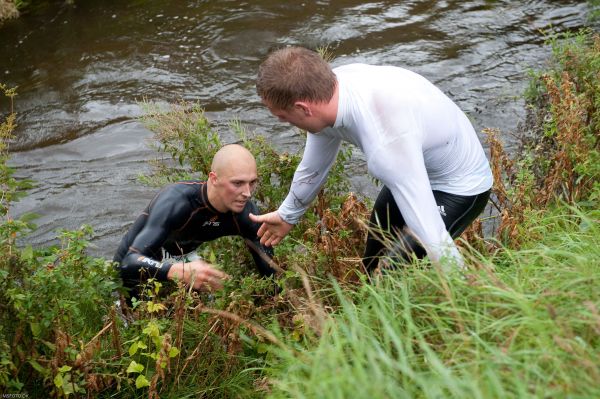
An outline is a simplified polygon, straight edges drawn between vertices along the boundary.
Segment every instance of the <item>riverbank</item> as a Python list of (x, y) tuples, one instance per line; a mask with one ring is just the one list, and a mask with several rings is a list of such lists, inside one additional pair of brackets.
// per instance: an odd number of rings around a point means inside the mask
[[(364, 232), (359, 221), (366, 216), (366, 207), (347, 193), (343, 162), (336, 164), (326, 191), (291, 237), (278, 247), (276, 261), (287, 271), (279, 278), (280, 294), (273, 296), (273, 286), (238, 267), (249, 262), (235, 239), (206, 247), (203, 255), (220, 263), (234, 278), (232, 284), (213, 296), (190, 293), (183, 287), (152, 285), (147, 298), (132, 308), (114, 306), (116, 279), (110, 263), (85, 254), (90, 228), (61, 233), (60, 245), (50, 249), (18, 248), (14, 243), (32, 227), (27, 219), (13, 220), (6, 211), (19, 188), (8, 167), (3, 169), (3, 194), (0, 249), (6, 256), (0, 260), (0, 387), (7, 392), (36, 396), (153, 397), (520, 397), (599, 397), (600, 299), (598, 292), (599, 227), (598, 86), (600, 41), (589, 33), (552, 40), (556, 62), (550, 70), (535, 76), (527, 99), (540, 111), (534, 139), (520, 158), (507, 158), (491, 131), (493, 165), (496, 177), (495, 200), (502, 218), (498, 238), (483, 240), (474, 229), (463, 246), (468, 259), (468, 272), (445, 275), (423, 262), (387, 274), (377, 285), (368, 284), (356, 267)], [(164, 165), (151, 180), (203, 172), (200, 155), (217, 146), (218, 136), (208, 135), (202, 110), (183, 106), (164, 114), (149, 110), (147, 118), (166, 152), (178, 154), (180, 163)], [(251, 136), (237, 123), (234, 130), (258, 157), (259, 170), (275, 179), (266, 183), (260, 201), (280, 202), (299, 157), (275, 151), (263, 138)], [(9, 136), (13, 119), (2, 122), (3, 140)], [(4, 162), (9, 158), (5, 148), (0, 148)]]

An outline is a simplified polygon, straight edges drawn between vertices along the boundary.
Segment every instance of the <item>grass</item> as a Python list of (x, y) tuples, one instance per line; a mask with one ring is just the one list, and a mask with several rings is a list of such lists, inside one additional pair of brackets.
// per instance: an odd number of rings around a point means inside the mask
[(600, 397), (600, 387), (596, 382), (600, 376), (598, 342), (600, 338), (600, 292), (596, 289), (600, 282), (600, 228), (598, 212), (564, 209), (569, 212), (545, 216), (531, 227), (545, 238), (525, 243), (519, 251), (505, 249), (495, 257), (488, 258), (475, 254), (466, 273), (446, 276), (423, 265), (389, 273), (375, 285), (365, 284), (355, 293), (336, 290), (342, 305), (330, 318), (317, 345), (310, 344), (299, 351), (273, 350), (275, 356), (270, 371), (274, 388), (270, 397), (319, 398), (421, 398)]

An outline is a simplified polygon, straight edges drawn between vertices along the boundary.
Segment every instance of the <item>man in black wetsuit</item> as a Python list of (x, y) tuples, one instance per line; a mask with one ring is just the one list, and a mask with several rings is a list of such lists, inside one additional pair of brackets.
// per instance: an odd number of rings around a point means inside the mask
[(258, 180), (255, 159), (249, 151), (240, 145), (232, 144), (223, 147), (215, 154), (207, 181), (183, 181), (166, 186), (154, 198), (124, 236), (113, 259), (119, 263), (119, 270), (125, 287), (134, 295), (136, 286), (145, 279), (153, 277), (160, 281), (171, 280), (180, 280), (196, 289), (216, 290), (222, 288), (224, 279), (230, 277), (204, 260), (199, 259), (183, 262), (163, 257), (163, 250), (173, 257), (183, 256), (195, 250), (201, 244), (223, 236), (236, 235), (244, 238), (261, 275), (270, 276), (275, 273), (268, 262), (273, 255), (272, 249), (261, 245), (257, 233), (259, 225), (249, 220), (248, 213), (258, 213), (257, 206), (249, 200)]

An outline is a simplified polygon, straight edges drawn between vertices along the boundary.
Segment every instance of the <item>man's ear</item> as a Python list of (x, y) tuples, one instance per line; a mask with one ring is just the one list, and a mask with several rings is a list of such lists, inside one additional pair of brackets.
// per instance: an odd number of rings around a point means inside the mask
[(213, 185), (216, 184), (217, 180), (217, 175), (214, 171), (210, 171), (208, 175), (208, 178)]
[(296, 101), (294, 104), (294, 106), (300, 108), (306, 117), (307, 116), (312, 116), (313, 112), (312, 113), (312, 108), (310, 103), (302, 101)]

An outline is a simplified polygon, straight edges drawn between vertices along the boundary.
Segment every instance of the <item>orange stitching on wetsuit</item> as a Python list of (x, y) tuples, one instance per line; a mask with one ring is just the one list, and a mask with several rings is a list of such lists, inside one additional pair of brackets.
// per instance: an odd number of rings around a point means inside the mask
[(210, 208), (211, 207), (210, 202), (208, 199), (207, 187), (206, 182), (202, 182), (204, 183), (202, 187), (199, 189), (199, 193), (200, 201), (205, 204)]
[(173, 230), (173, 231), (178, 232), (182, 231), (185, 228), (195, 215), (197, 213), (200, 211), (207, 209), (211, 210), (206, 206), (203, 207), (196, 208), (193, 212), (192, 210), (192, 212), (184, 224), (178, 229)]
[(194, 185), (201, 185), (206, 184), (206, 182), (202, 182), (188, 181), (179, 181), (181, 182), (175, 182), (174, 184)]
[(129, 251), (135, 252), (136, 253), (140, 253), (141, 255), (141, 252), (136, 248), (132, 246), (130, 246), (129, 249)]

